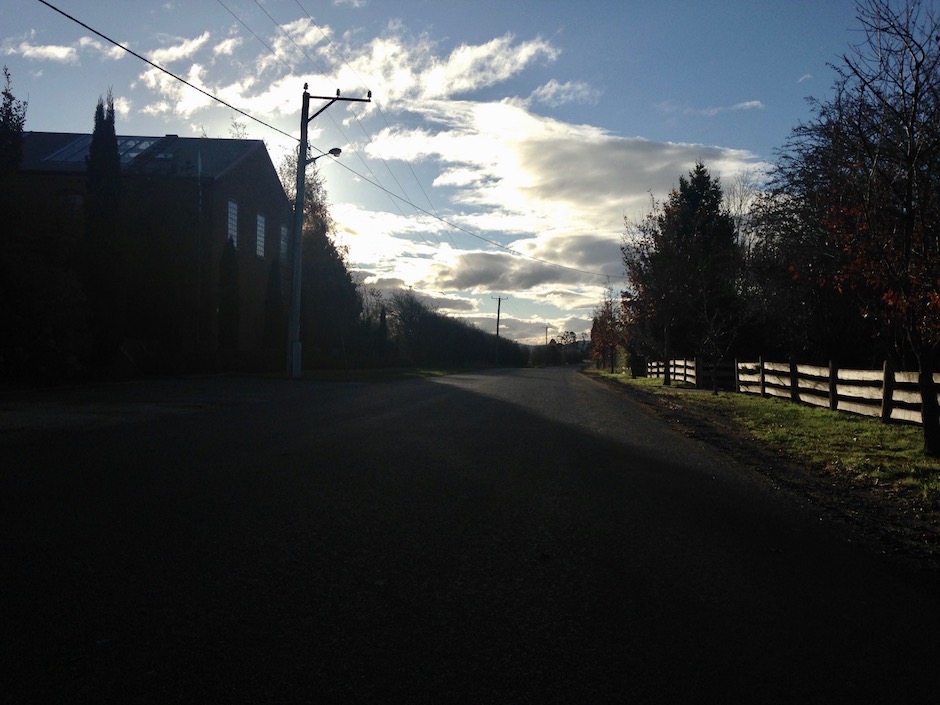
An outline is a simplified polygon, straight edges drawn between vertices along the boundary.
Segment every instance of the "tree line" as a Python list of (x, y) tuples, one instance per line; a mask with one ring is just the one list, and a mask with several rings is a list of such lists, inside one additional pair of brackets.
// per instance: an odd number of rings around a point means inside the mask
[(940, 349), (940, 21), (929, 4), (911, 0), (896, 9), (889, 0), (865, 0), (856, 7), (864, 40), (840, 58), (832, 99), (811, 101), (812, 117), (793, 129), (765, 182), (742, 177), (726, 189), (702, 162), (695, 165), (663, 202), (652, 199), (648, 214), (637, 222), (628, 221), (621, 249), (628, 285), (618, 299), (610, 291), (594, 313), (591, 350), (599, 364), (612, 365), (617, 351), (626, 351), (632, 361), (697, 356), (714, 361), (732, 357), (784, 359), (823, 365), (833, 360), (841, 366), (874, 367), (888, 359), (900, 369), (917, 369), (923, 401), (924, 450), (940, 456), (940, 410), (933, 378)]

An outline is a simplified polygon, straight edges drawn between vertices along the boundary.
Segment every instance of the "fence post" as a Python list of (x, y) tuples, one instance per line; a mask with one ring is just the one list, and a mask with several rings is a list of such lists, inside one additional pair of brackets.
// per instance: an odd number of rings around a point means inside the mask
[(695, 383), (695, 387), (699, 389), (703, 388), (702, 382), (703, 378), (703, 372), (700, 358), (697, 355), (693, 360), (694, 367)]
[(738, 363), (738, 359), (734, 357), (733, 362), (733, 379), (734, 389), (735, 393), (740, 393), (740, 384)]
[(799, 387), (799, 382), (797, 365), (791, 357), (789, 364), (790, 386), (790, 394), (792, 402), (800, 402)]
[(766, 382), (765, 375), (764, 360), (761, 355), (759, 358), (759, 375), (760, 397), (766, 397)]
[(831, 360), (829, 364), (829, 408), (834, 411), (838, 409), (838, 368), (836, 363)]
[(895, 385), (895, 379), (893, 365), (890, 359), (886, 359), (883, 367), (882, 394), (882, 399), (881, 412), (880, 416), (882, 423), (890, 423), (893, 404), (893, 393)]

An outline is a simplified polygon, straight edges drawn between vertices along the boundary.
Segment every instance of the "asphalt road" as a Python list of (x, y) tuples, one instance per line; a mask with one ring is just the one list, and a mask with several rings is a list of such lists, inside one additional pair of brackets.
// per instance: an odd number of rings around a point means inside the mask
[(682, 437), (614, 392), (567, 368), (483, 373), (375, 385), (220, 379), (137, 383), (0, 401), (0, 661), (2, 701), (13, 703), (315, 703), (937, 703), (940, 699), (940, 591), (935, 580), (858, 543), (848, 530), (698, 442)]

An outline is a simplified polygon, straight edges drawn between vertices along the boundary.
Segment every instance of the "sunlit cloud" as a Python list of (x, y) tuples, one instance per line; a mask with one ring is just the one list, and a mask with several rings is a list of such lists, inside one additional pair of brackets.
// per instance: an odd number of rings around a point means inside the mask
[(561, 83), (553, 79), (547, 83), (533, 91), (529, 98), (530, 102), (538, 103), (553, 107), (558, 107), (569, 103), (588, 104), (593, 104), (597, 102), (600, 96), (600, 91), (583, 82), (571, 82)]
[(232, 56), (237, 48), (241, 45), (243, 40), (239, 37), (232, 37), (222, 41), (213, 47), (213, 53), (217, 56)]
[[(557, 60), (560, 51), (544, 38), (520, 39), (508, 34), (480, 44), (465, 44), (445, 53), (428, 35), (412, 36), (398, 23), (389, 24), (382, 35), (356, 45), (354, 33), (335, 38), (333, 31), (304, 18), (284, 26), (286, 33), (266, 37), (279, 55), (289, 61), (314, 61), (330, 79), (310, 77), (310, 93), (331, 96), (339, 84), (345, 93), (381, 85), (382, 124), (368, 123), (368, 140), (341, 145), (345, 155), (357, 152), (372, 164), (383, 162), (395, 171), (421, 167), (427, 194), (439, 219), (399, 201), (400, 211), (371, 203), (373, 174), (351, 175), (359, 191), (330, 206), (337, 225), (336, 240), (347, 249), (350, 266), (365, 285), (387, 290), (410, 287), (443, 310), (473, 317), (489, 292), (510, 292), (519, 305), (535, 305), (538, 314), (509, 316), (515, 339), (539, 341), (548, 325), (560, 330), (581, 331), (608, 284), (622, 286), (621, 240), (628, 220), (637, 219), (649, 208), (650, 193), (663, 197), (699, 160), (724, 179), (755, 166), (754, 154), (720, 147), (646, 140), (538, 114), (535, 107), (597, 102), (601, 92), (580, 81), (543, 80), (520, 95), (500, 91), (536, 64), (545, 67)], [(267, 52), (232, 37), (212, 44), (208, 31), (194, 39), (178, 40), (152, 54), (166, 61), (189, 61), (180, 74), (192, 83), (259, 118), (296, 117), (299, 106), (298, 80)], [(150, 97), (135, 100), (142, 113), (180, 119), (201, 127), (211, 117), (209, 98), (151, 68), (141, 74), (137, 83)], [(765, 105), (754, 99), (694, 114), (762, 110)], [(297, 143), (288, 139), (264, 134), (274, 159)], [(370, 118), (375, 105), (361, 105), (362, 120)], [(248, 68), (244, 71), (224, 71), (228, 64)], [(319, 127), (313, 124), (311, 137), (317, 144)], [(664, 110), (689, 110), (665, 105)]]
[(191, 57), (199, 51), (210, 39), (210, 34), (207, 30), (197, 38), (185, 40), (177, 44), (152, 51), (148, 58), (157, 65), (165, 65)]
[[(106, 58), (113, 60), (120, 60), (127, 56), (127, 52), (120, 47), (88, 37), (82, 37), (79, 41), (79, 47), (82, 49), (91, 49), (101, 54)], [(125, 42), (122, 46), (128, 46)]]
[(684, 107), (678, 106), (674, 102), (668, 101), (660, 103), (655, 106), (659, 111), (668, 114), (680, 114), (690, 116), (711, 117), (715, 117), (724, 113), (746, 110), (761, 110), (765, 109), (765, 105), (759, 100), (751, 100), (742, 102), (729, 106), (713, 106), (704, 108)]
[(117, 115), (123, 118), (130, 114), (132, 106), (131, 101), (124, 97), (114, 98), (114, 108)]
[(79, 58), (78, 52), (74, 47), (59, 45), (36, 45), (26, 42), (22, 42), (17, 45), (6, 49), (6, 54), (16, 54), (22, 56), (27, 59), (41, 61), (49, 61), (63, 63), (77, 63)]

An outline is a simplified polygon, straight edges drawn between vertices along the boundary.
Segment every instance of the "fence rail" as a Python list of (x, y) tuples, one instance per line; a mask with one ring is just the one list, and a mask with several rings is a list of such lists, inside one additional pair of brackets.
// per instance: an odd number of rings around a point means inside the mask
[[(824, 367), (757, 360), (757, 362), (736, 362), (739, 392), (779, 397), (857, 414), (880, 417), (885, 422), (896, 420), (921, 424), (921, 399), (917, 372), (894, 371), (888, 362), (879, 370), (838, 369), (835, 365)], [(940, 374), (934, 374), (934, 381), (940, 385)]]
[[(714, 378), (715, 385), (720, 389), (735, 390), (735, 376), (733, 362), (713, 364), (697, 359), (676, 359), (669, 362), (670, 377), (673, 381), (689, 383), (701, 388), (712, 388)], [(662, 362), (647, 362), (647, 375), (653, 377), (664, 377), (666, 365)]]
[[(921, 398), (917, 372), (895, 371), (888, 362), (879, 370), (840, 369), (832, 363), (828, 367), (766, 361), (762, 360), (751, 362), (738, 361), (715, 367), (715, 375), (718, 387), (743, 393), (770, 396), (856, 414), (878, 417), (885, 422), (898, 421), (921, 424)], [(699, 388), (710, 388), (712, 384), (712, 368), (697, 360), (680, 359), (668, 362), (672, 381), (690, 383)], [(663, 362), (650, 362), (647, 366), (648, 376), (663, 378), (666, 366)], [(940, 386), (940, 373), (936, 373), (933, 380)]]

